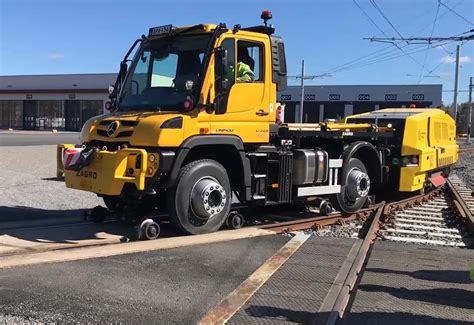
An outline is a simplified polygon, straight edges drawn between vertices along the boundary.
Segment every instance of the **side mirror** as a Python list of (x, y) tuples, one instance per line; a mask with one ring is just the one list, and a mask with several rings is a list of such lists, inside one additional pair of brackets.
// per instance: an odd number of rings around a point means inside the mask
[(230, 83), (227, 77), (229, 70), (228, 51), (220, 47), (215, 49), (215, 63), (216, 85), (216, 91), (220, 92), (229, 90), (230, 86)]
[(108, 88), (109, 95), (112, 95), (115, 89), (115, 86), (114, 85), (110, 85)]

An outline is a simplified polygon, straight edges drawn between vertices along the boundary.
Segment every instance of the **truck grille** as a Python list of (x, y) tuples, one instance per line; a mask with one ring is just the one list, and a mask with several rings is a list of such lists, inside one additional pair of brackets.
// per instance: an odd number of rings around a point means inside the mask
[[(128, 137), (132, 135), (133, 133), (133, 131), (129, 130), (127, 131), (123, 131), (119, 132), (115, 138), (126, 137)], [(97, 134), (101, 136), (108, 137), (107, 130), (99, 129), (97, 129)]]
[[(140, 122), (136, 121), (118, 120), (122, 126), (130, 127), (134, 127), (134, 126), (138, 125), (138, 123)], [(114, 120), (104, 120), (100, 122), (99, 125), (104, 126), (108, 126), (110, 123), (116, 121)]]
[(120, 119), (116, 120), (112, 120), (108, 119), (110, 120), (104, 120), (100, 122), (96, 132), (99, 136), (105, 137), (109, 138), (108, 132), (109, 125), (114, 122), (119, 122), (119, 125), (118, 130), (114, 131), (117, 132), (111, 137), (116, 138), (121, 138), (128, 137), (132, 136), (134, 130), (133, 128), (138, 125), (139, 122), (137, 121), (120, 120)]

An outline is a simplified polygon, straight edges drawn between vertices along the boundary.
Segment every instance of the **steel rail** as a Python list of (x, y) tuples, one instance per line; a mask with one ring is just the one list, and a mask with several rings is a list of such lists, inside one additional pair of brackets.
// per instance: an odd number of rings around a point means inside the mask
[(337, 214), (322, 217), (322, 216), (294, 220), (285, 222), (260, 225), (258, 228), (274, 231), (278, 233), (287, 233), (304, 230), (312, 229), (316, 229), (327, 226), (339, 224), (354, 220), (364, 220), (382, 205), (383, 205), (384, 210), (382, 214), (382, 221), (386, 221), (394, 211), (403, 209), (407, 207), (423, 203), (428, 201), (442, 192), (442, 187), (426, 194), (422, 194), (418, 195), (398, 201), (385, 204), (386, 203), (379, 203), (372, 206), (349, 215)]
[(463, 147), (465, 148), (460, 148), (458, 149), (458, 153), (469, 153), (474, 152), (474, 147)]
[(374, 212), (380, 205), (379, 203), (368, 208), (360, 210), (352, 214), (348, 215), (344, 215), (340, 213), (328, 216), (320, 216), (300, 219), (277, 223), (273, 223), (257, 226), (258, 228), (263, 229), (274, 231), (278, 233), (288, 233), (296, 231), (306, 230), (311, 229), (317, 229), (321, 227), (338, 224), (343, 224), (349, 221), (356, 220), (364, 220)]
[(351, 293), (355, 292), (357, 283), (363, 272), (364, 265), (368, 259), (370, 248), (377, 237), (382, 215), (385, 210), (385, 202), (381, 202), (373, 212), (373, 217), (371, 221), (370, 226), (362, 242), (356, 242), (342, 265), (337, 277), (344, 279), (341, 286), (336, 280), (329, 290), (318, 313), (316, 318), (313, 320), (313, 324), (322, 324), (331, 325), (335, 324), (342, 319), (351, 298)]
[(468, 228), (472, 235), (474, 232), (474, 217), (472, 212), (467, 203), (451, 181), (451, 180), (447, 179), (446, 185), (447, 191), (451, 196), (453, 204), (453, 206), (457, 211), (459, 215), (467, 225)]
[[(313, 324), (320, 324), (333, 325), (339, 322), (344, 316), (351, 299), (355, 294), (357, 290), (357, 286), (360, 281), (372, 247), (376, 240), (382, 223), (386, 222), (395, 211), (399, 210), (431, 200), (442, 192), (442, 187), (423, 195), (422, 194), (395, 202), (388, 203), (382, 202), (376, 206), (372, 213), (373, 217), (362, 242), (356, 242), (344, 262), (337, 276), (338, 280), (333, 283), (326, 296), (316, 317), (313, 321)], [(344, 279), (341, 285), (340, 279)]]

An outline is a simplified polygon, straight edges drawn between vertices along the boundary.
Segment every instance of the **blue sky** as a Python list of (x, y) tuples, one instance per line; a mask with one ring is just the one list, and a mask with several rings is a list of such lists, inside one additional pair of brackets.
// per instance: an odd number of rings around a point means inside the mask
[[(474, 28), (474, 0), (443, 0), (438, 12), (438, 0), (373, 0), (388, 20), (388, 22), (369, 0), (247, 1), (207, 1), (95, 0), (0, 0), (0, 75), (83, 73), (116, 72), (121, 58), (135, 39), (147, 32), (149, 27), (171, 23), (176, 26), (203, 23), (214, 23), (225, 22), (229, 26), (239, 23), (243, 26), (260, 24), (260, 12), (264, 9), (272, 9), (277, 34), (285, 39), (289, 74), (293, 76), (300, 74), (301, 59), (305, 59), (306, 75), (331, 74), (327, 78), (307, 81), (307, 84), (409, 84), (426, 83), (443, 84), (443, 101), (448, 104), (452, 101), (455, 67), (453, 63), (456, 43), (447, 43), (443, 46), (428, 49), (428, 45), (398, 45), (401, 49), (389, 44), (376, 43), (361, 39), (365, 37), (397, 36), (397, 32), (405, 37), (416, 36), (430, 36), (433, 29), (433, 36), (449, 36), (456, 35)], [(469, 77), (474, 75), (474, 41), (462, 44), (459, 88), (464, 91), (459, 94), (460, 101), (467, 101), (467, 92)], [(298, 80), (290, 79), (290, 84), (297, 84)], [(347, 64), (359, 58), (364, 59)]]

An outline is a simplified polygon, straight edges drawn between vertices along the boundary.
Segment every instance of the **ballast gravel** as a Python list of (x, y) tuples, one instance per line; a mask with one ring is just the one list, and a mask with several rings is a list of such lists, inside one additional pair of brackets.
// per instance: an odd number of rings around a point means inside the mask
[[(471, 152), (460, 153), (458, 161), (452, 169), (452, 172), (459, 176), (459, 177), (470, 189), (474, 190), (474, 152), (470, 153)], [(467, 147), (465, 144), (460, 147)], [(474, 144), (470, 145), (474, 147)]]

